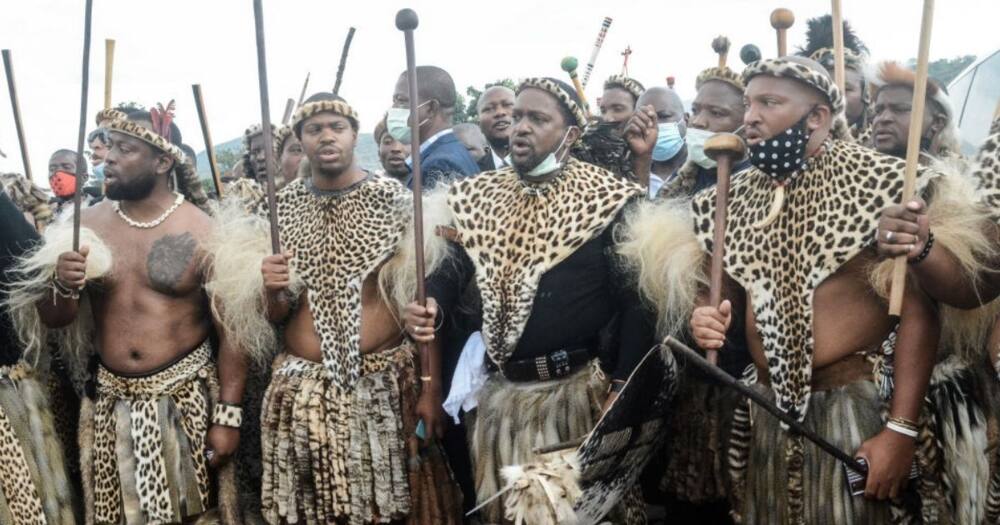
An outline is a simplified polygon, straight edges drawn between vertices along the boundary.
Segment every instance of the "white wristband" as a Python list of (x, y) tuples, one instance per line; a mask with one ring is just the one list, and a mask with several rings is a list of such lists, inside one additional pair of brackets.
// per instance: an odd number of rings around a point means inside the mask
[(915, 439), (918, 437), (918, 431), (904, 427), (892, 421), (886, 422), (886, 428), (895, 432), (909, 437)]

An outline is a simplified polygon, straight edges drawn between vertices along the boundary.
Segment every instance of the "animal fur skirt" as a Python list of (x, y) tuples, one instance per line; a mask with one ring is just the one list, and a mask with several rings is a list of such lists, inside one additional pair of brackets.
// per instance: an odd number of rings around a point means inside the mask
[(11, 525), (45, 524), (52, 525), (72, 525), (76, 523), (74, 511), (78, 508), (72, 487), (68, 480), (62, 445), (56, 433), (45, 390), (29, 366), (22, 362), (12, 366), (0, 367), (0, 524)]
[(344, 523), (357, 524), (400, 522), (424, 525), (461, 523), (461, 494), (438, 447), (426, 446), (417, 436), (416, 404), (420, 393), (412, 345), (406, 344), (391, 350), (363, 356), (362, 376), (351, 392), (339, 392), (326, 375), (323, 364), (284, 354), (274, 360), (272, 379), (264, 398), (261, 425), (263, 471), (261, 512), (271, 525)]

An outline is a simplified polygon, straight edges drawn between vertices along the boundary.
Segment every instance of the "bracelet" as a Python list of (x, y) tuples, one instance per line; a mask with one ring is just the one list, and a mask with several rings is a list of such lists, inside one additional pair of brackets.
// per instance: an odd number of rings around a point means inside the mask
[(905, 428), (915, 431), (919, 431), (919, 425), (916, 421), (912, 421), (902, 417), (890, 417), (889, 421), (894, 423)]
[(423, 382), (430, 382), (433, 380), (432, 376), (420, 376), (420, 380)]
[(242, 421), (242, 416), (243, 410), (240, 406), (219, 401), (215, 404), (213, 412), (212, 421), (214, 425), (224, 426), (232, 428), (240, 428)]
[(890, 430), (905, 436), (915, 439), (918, 437), (918, 432), (913, 429), (907, 428), (898, 424), (892, 420), (886, 423), (886, 428)]
[(919, 255), (908, 263), (912, 264), (918, 264), (927, 258), (933, 246), (935, 237), (934, 237), (933, 233), (929, 233), (927, 241), (923, 249)]
[(65, 299), (71, 299), (76, 300), (80, 298), (80, 291), (83, 289), (75, 290), (70, 288), (61, 283), (55, 274), (53, 274), (51, 281), (54, 297), (57, 295)]

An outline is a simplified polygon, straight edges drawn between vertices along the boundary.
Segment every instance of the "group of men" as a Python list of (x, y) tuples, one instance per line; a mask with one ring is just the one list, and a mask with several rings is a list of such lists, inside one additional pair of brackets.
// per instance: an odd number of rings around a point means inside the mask
[[(834, 84), (829, 22), (816, 25), (800, 55), (752, 61), (740, 74), (724, 65), (701, 72), (689, 113), (674, 90), (615, 75), (605, 82), (597, 117), (576, 89), (556, 78), (529, 78), (516, 87), (490, 86), (477, 101), (478, 127), (452, 128), (457, 95), (452, 77), (440, 67), (417, 66), (418, 101), (411, 101), (404, 71), (374, 135), (384, 173), (363, 170), (355, 154), (362, 119), (345, 99), (331, 93), (313, 94), (271, 138), (249, 128), (241, 177), (224, 188), (222, 202), (210, 203), (194, 176), (170, 107), (100, 115), (96, 134), (104, 199), (82, 209), (78, 233), (64, 213), (47, 216), (15, 182), (0, 197), (4, 321), (0, 354), (0, 523), (463, 523), (510, 523), (526, 513), (493, 496), (509, 488), (506, 468), (539, 462), (538, 448), (582, 439), (613, 404), (647, 351), (667, 335), (719, 354), (719, 365), (826, 440), (869, 465), (862, 496), (848, 491), (840, 462), (749, 401), (686, 368), (681, 371), (666, 448), (606, 518), (613, 523), (644, 523), (649, 503), (667, 506), (669, 520), (687, 523), (995, 523), (1000, 521), (1000, 470), (995, 445), (1000, 379), (997, 310), (998, 125), (974, 160), (959, 157), (954, 114), (941, 87), (931, 82), (923, 124), (917, 198), (900, 205), (915, 74), (897, 64), (882, 64), (866, 78), (865, 49), (847, 27), (846, 90)], [(708, 304), (718, 167), (705, 142), (716, 133), (739, 133), (749, 148), (731, 170), (721, 304)], [(417, 275), (411, 148), (413, 126), (418, 129), (423, 196), (423, 275)], [(76, 187), (76, 156), (56, 153), (49, 168), (52, 187), (64, 205)], [(898, 256), (908, 261), (901, 316), (887, 314), (892, 267)], [(532, 501), (528, 514), (545, 523), (558, 521), (555, 499), (576, 497), (571, 490)], [(279, 189), (272, 202), (259, 187), (270, 167), (278, 174)], [(58, 410), (67, 394), (80, 402), (71, 418)], [(414, 301), (420, 283), (426, 285), (427, 304)], [(278, 165), (266, 166), (268, 146)]]

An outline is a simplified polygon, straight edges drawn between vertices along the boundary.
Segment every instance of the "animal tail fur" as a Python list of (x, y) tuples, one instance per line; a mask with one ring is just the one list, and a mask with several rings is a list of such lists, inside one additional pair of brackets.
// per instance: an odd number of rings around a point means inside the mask
[(626, 215), (625, 221), (615, 233), (619, 242), (618, 250), (629, 273), (635, 276), (641, 295), (657, 309), (657, 331), (660, 336), (676, 334), (683, 330), (693, 310), (699, 289), (707, 286), (708, 281), (704, 271), (706, 257), (701, 245), (693, 233), (693, 221), (688, 200), (679, 199), (654, 202), (643, 202)]

